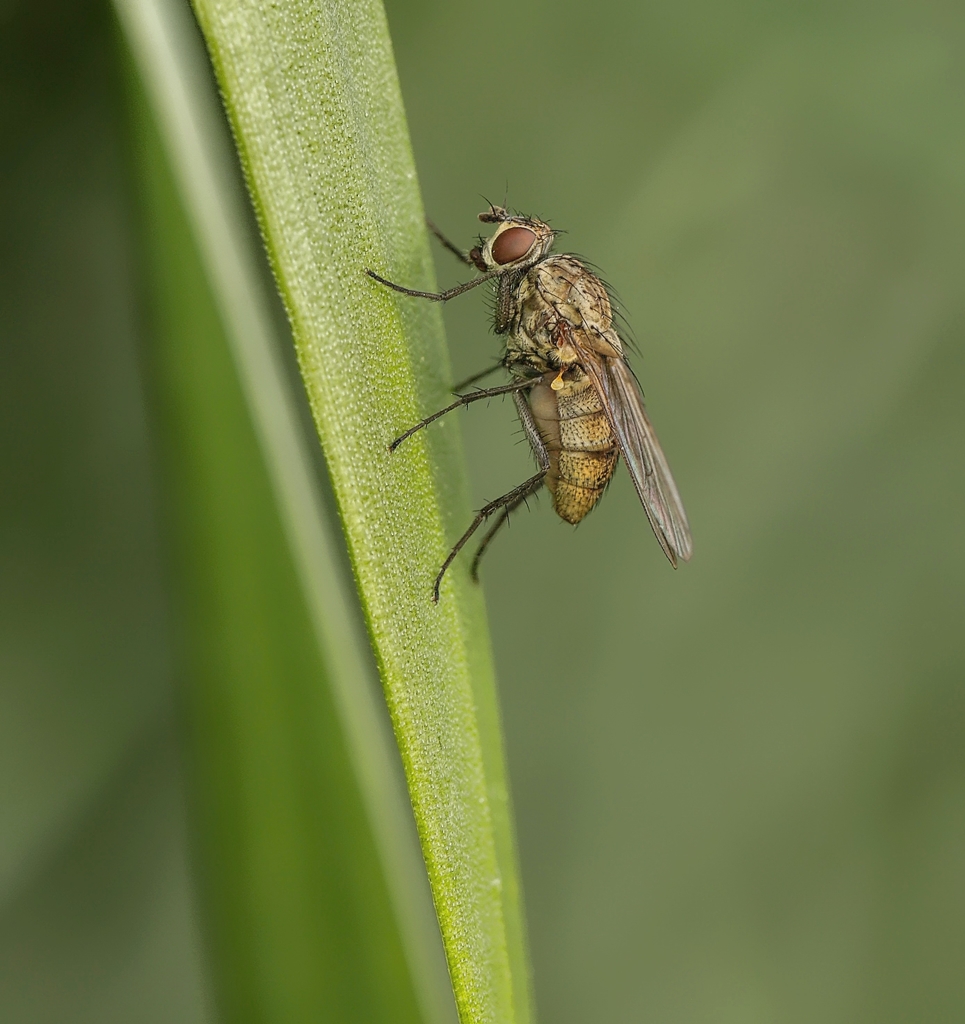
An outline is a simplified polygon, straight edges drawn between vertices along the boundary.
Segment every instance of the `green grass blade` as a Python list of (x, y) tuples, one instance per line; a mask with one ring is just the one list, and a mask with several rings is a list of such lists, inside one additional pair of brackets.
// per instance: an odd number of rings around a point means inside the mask
[(461, 565), (450, 575), (438, 608), (430, 602), (431, 579), (468, 512), (453, 423), (426, 433), (392, 458), (385, 447), (394, 435), (446, 399), (449, 375), (438, 310), (388, 293), (363, 274), (367, 265), (421, 288), (432, 282), (423, 218), (385, 22), (378, 2), (276, 4), (201, 1), (195, 5), (217, 72), (273, 265), (292, 324), (299, 361), (329, 466), (406, 774), (461, 1017), (465, 1022), (527, 1021), (529, 1014), (528, 979), (493, 680), (482, 602)]
[[(179, 189), (192, 215), (192, 228), (204, 261), (198, 275), (211, 281), (267, 470), (313, 632), (324, 661), (352, 765), (389, 888), (409, 967), (426, 1021), (446, 1021), (451, 1015), (451, 997), (438, 945), (438, 933), (425, 892), (425, 877), (404, 795), (395, 787), (396, 759), (374, 697), (361, 637), (348, 610), (354, 602), (338, 572), (310, 459), (277, 356), (277, 342), (254, 248), (233, 177), (234, 159), (225, 141), (219, 108), (187, 9), (175, 3), (121, 2), (117, 6), (164, 130), (165, 144), (177, 176)], [(183, 391), (199, 376), (204, 379), (203, 367), (174, 384)], [(195, 351), (182, 351), (179, 356), (191, 366)], [(206, 378), (206, 387), (222, 386)]]

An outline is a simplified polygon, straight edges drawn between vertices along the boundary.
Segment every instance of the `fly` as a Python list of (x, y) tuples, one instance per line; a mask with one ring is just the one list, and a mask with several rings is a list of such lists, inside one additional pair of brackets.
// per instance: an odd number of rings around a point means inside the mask
[(369, 277), (403, 294), (443, 303), (490, 280), (495, 286), (494, 330), (507, 339), (501, 362), (461, 383), (457, 392), (502, 367), (509, 371), (511, 382), (498, 387), (477, 389), (411, 427), (390, 444), (393, 452), (403, 441), (447, 413), (481, 399), (511, 393), (539, 470), (519, 485), (483, 507), (449, 553), (434, 582), (433, 601), (438, 602), (443, 575), (478, 528), (492, 516), (499, 514), (476, 551), (470, 572), (476, 581), (481, 556), (515, 509), (544, 485), (550, 491), (556, 513), (568, 523), (579, 523), (599, 501), (622, 453), (653, 532), (673, 567), (692, 556), (692, 541), (686, 514), (666, 460), (645, 409), (641, 389), (626, 360), (621, 340), (613, 324), (611, 302), (604, 283), (576, 256), (552, 253), (556, 232), (538, 218), (511, 214), (503, 207), (491, 206), (478, 220), (497, 225), (493, 234), (466, 253), (446, 238), (430, 222), (429, 227), (446, 248), (481, 273), (471, 281), (438, 293), (409, 289), (368, 270)]

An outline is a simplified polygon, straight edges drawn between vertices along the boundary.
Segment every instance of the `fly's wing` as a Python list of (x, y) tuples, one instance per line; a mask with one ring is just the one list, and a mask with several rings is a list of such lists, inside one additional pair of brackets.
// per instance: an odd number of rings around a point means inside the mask
[(676, 567), (678, 560), (688, 561), (692, 554), (692, 540), (686, 513), (668, 465), (644, 406), (641, 389), (623, 357), (603, 355), (580, 343), (579, 332), (573, 330), (569, 339), (579, 353), (579, 362), (601, 396), (606, 414), (614, 430), (638, 495), (655, 534), (670, 562)]

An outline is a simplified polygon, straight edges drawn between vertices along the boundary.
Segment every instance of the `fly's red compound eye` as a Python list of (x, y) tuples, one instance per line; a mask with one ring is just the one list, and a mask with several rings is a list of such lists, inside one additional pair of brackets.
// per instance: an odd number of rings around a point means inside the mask
[(517, 260), (526, 255), (532, 247), (536, 241), (536, 234), (527, 228), (519, 226), (508, 229), (499, 234), (492, 246), (492, 256), (495, 263), (502, 266)]

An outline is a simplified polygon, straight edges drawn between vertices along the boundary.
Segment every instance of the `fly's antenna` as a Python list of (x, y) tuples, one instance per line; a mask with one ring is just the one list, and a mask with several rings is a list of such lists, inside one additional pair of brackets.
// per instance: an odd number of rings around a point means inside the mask
[(478, 219), (485, 223), (501, 223), (508, 219), (505, 208), (497, 206), (484, 196), (480, 196), (489, 207), (489, 213), (484, 213), (479, 215)]

